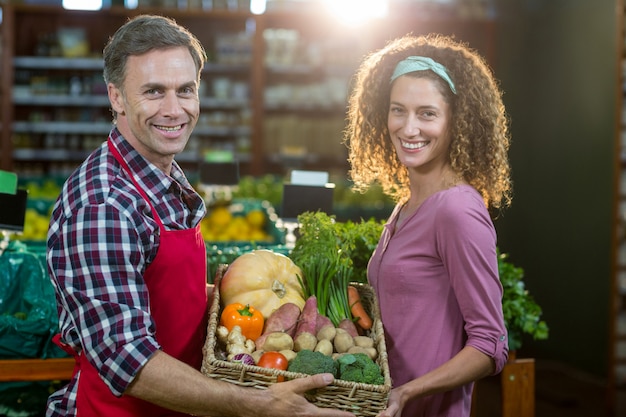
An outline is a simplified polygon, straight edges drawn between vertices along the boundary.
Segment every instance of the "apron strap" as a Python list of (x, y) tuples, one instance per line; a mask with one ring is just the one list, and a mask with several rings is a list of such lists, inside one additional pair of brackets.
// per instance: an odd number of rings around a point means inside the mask
[(60, 348), (66, 353), (73, 356), (77, 360), (79, 355), (71, 346), (61, 341), (61, 335), (62, 334), (58, 333), (52, 336), (52, 342)]
[(134, 184), (138, 192), (139, 192), (150, 207), (153, 215), (154, 220), (157, 222), (161, 230), (165, 230), (163, 224), (161, 220), (147, 195), (143, 189), (138, 183), (129, 167), (113, 143), (110, 138), (107, 141), (108, 146), (113, 155), (127, 173)]

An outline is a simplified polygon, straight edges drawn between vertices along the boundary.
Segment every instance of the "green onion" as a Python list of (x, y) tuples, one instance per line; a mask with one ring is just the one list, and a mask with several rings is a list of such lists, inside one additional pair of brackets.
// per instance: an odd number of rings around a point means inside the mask
[(347, 288), (353, 274), (352, 260), (339, 246), (334, 218), (322, 212), (306, 212), (297, 217), (300, 224), (300, 236), (297, 240), (294, 248), (289, 256), (295, 264), (301, 268), (304, 277), (298, 277), (306, 299), (313, 294), (317, 297), (318, 310), (320, 314), (328, 317), (336, 327), (343, 319), (352, 319), (347, 292)]

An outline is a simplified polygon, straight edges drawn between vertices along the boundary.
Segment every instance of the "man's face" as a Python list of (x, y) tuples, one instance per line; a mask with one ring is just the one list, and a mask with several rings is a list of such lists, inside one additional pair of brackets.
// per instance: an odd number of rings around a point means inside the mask
[(127, 60), (125, 78), (121, 89), (109, 83), (108, 91), (113, 110), (117, 113), (117, 126), (122, 134), (140, 154), (164, 171), (169, 174), (173, 157), (183, 150), (197, 122), (199, 114), (198, 79), (197, 72), (193, 59), (186, 47), (176, 47), (151, 51), (143, 55), (131, 56)]

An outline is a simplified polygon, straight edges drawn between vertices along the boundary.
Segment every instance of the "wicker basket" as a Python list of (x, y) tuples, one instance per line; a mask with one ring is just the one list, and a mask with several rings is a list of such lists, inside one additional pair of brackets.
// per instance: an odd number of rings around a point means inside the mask
[[(366, 284), (352, 283), (358, 289), (364, 306), (373, 319), (373, 326), (367, 335), (374, 339), (378, 354), (377, 362), (381, 368), (385, 383), (381, 385), (377, 385), (358, 383), (336, 379), (332, 384), (306, 395), (307, 400), (320, 407), (333, 408), (353, 412), (356, 416), (373, 417), (386, 408), (391, 387), (387, 355), (382, 324), (376, 298), (372, 288)], [(265, 389), (276, 382), (278, 376), (283, 376), (285, 380), (304, 377), (308, 375), (248, 365), (222, 360), (216, 353), (217, 341), (216, 332), (221, 311), (219, 289), (219, 281), (226, 269), (227, 265), (219, 265), (216, 276), (216, 284), (212, 306), (209, 313), (208, 335), (203, 350), (204, 357), (201, 371), (206, 376), (244, 387), (249, 387)]]

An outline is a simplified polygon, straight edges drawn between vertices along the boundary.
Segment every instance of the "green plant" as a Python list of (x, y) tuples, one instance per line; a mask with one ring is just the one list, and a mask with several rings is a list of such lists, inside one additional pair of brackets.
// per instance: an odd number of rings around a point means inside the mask
[(541, 307), (537, 304), (532, 296), (526, 288), (523, 280), (524, 276), (524, 270), (507, 261), (508, 255), (498, 252), (498, 264), (500, 279), (504, 290), (503, 297), (503, 310), (505, 323), (508, 333), (508, 343), (510, 351), (518, 350), (522, 344), (522, 338), (524, 334), (528, 334), (536, 340), (544, 340), (548, 338), (549, 333), (549, 329), (545, 321), (541, 319), (542, 311)]
[(349, 221), (336, 223), (336, 236), (340, 242), (339, 245), (347, 256), (352, 259), (353, 279), (358, 282), (367, 283), (367, 266), (370, 258), (376, 247), (384, 228), (385, 220), (378, 220), (371, 218), (368, 220), (362, 220), (358, 222)]

